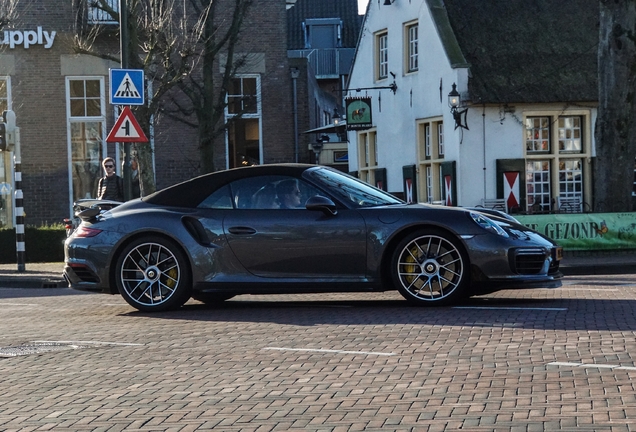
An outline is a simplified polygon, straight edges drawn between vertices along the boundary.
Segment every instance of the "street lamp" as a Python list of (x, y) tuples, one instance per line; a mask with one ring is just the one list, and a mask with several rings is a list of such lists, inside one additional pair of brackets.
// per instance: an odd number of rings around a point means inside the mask
[(324, 142), (329, 142), (330, 138), (326, 135), (323, 135), (317, 139), (316, 142), (312, 143), (311, 144), (313, 150), (315, 154), (315, 162), (318, 166), (320, 163), (320, 154), (324, 146)]

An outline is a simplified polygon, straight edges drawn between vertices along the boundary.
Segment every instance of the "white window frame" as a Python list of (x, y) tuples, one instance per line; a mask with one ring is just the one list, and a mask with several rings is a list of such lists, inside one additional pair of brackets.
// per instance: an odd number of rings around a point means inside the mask
[[(12, 106), (11, 85), (11, 77), (9, 76), (0, 76), (0, 81), (4, 81), (6, 83), (6, 87), (7, 91), (6, 99), (0, 97), (0, 100), (4, 100), (6, 101), (6, 105), (8, 110), (12, 110)], [(1, 115), (2, 111), (0, 108), (0, 113)]]
[[(257, 74), (236, 74), (232, 79), (249, 79), (256, 78), (256, 113), (244, 113), (239, 116), (243, 119), (258, 119), (259, 147), (259, 164), (263, 164), (264, 159), (263, 150), (263, 138), (262, 99), (261, 75)], [(225, 134), (226, 169), (230, 169), (230, 132), (228, 127)], [(231, 118), (235, 117), (236, 115), (229, 112), (228, 105), (228, 94), (226, 94), (225, 120), (226, 122)]]
[[(443, 133), (439, 134), (441, 129), (443, 132), (443, 117), (434, 117), (417, 120), (416, 124), (417, 156), (418, 159), (417, 170), (420, 173), (417, 202), (429, 202), (440, 201), (444, 194), (444, 189), (443, 178), (441, 173), (442, 163), (445, 163), (443, 151)], [(440, 138), (442, 141), (440, 146)]]
[[(68, 192), (69, 200), (69, 214), (72, 215), (73, 193), (73, 158), (72, 154), (73, 150), (72, 145), (72, 124), (76, 123), (97, 122), (101, 123), (101, 132), (103, 140), (101, 144), (100, 155), (102, 160), (107, 154), (107, 150), (105, 140), (107, 136), (106, 123), (106, 105), (105, 84), (103, 76), (65, 76), (65, 97), (66, 109), (67, 131), (67, 164), (69, 188)], [(71, 108), (70, 85), (72, 81), (99, 81), (100, 87), (100, 116), (71, 116)]]
[(413, 21), (405, 24), (404, 29), (405, 67), (406, 74), (417, 72), (419, 69), (419, 26), (417, 21)]
[[(4, 170), (4, 180), (11, 185), (11, 192), (15, 191), (13, 156), (13, 152), (4, 151), (6, 152), (0, 152), (0, 159), (2, 159)], [(14, 202), (14, 194), (13, 193), (5, 198), (11, 214), (7, 214), (7, 219), (3, 228), (12, 228), (16, 226)], [(0, 76), (0, 81), (5, 81), (6, 93), (6, 98), (0, 96), (0, 100), (4, 100), (6, 104), (7, 110), (12, 110), (11, 83), (11, 76)], [(0, 115), (2, 111), (0, 108)]]
[(388, 64), (388, 32), (385, 28), (383, 31), (377, 32), (375, 36), (376, 48), (376, 63), (375, 61), (376, 79), (377, 81), (387, 79), (389, 71)]
[(373, 128), (359, 132), (357, 133), (358, 153), (358, 178), (372, 185), (375, 185), (375, 171), (378, 167), (378, 160), (377, 129)]

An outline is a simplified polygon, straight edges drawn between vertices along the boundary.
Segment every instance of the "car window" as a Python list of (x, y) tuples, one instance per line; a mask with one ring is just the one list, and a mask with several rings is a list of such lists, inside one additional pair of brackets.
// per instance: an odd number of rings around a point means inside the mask
[(338, 198), (357, 207), (368, 207), (399, 204), (403, 203), (403, 201), (385, 192), (349, 175), (326, 168), (319, 168), (307, 170), (306, 175), (318, 183), (323, 185)]
[(292, 177), (284, 176), (270, 176), (260, 176), (247, 178), (234, 181), (229, 185), (230, 191), (230, 199), (235, 209), (285, 209), (304, 208), (306, 202), (308, 198), (319, 194), (319, 191), (314, 187), (301, 180)]
[(230, 187), (226, 185), (217, 190), (211, 194), (204, 200), (198, 205), (198, 208), (221, 209), (233, 209)]

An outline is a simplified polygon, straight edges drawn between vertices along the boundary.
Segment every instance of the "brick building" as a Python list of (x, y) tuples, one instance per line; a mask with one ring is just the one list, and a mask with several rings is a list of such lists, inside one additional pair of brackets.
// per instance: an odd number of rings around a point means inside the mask
[[(101, 25), (113, 27), (98, 42), (99, 49), (109, 53), (119, 53), (118, 24), (83, 0), (49, 0), (45, 2), (22, 0), (18, 4), (17, 16), (0, 34), (0, 110), (10, 109), (15, 112), (21, 133), (22, 177), (26, 223), (32, 225), (58, 222), (70, 214), (73, 201), (80, 198), (95, 197), (95, 181), (102, 175), (100, 162), (106, 155), (116, 158), (119, 172), (123, 156), (119, 144), (106, 144), (105, 138), (115, 122), (115, 107), (109, 103), (109, 68), (120, 68), (119, 64), (93, 56), (75, 54), (72, 43), (80, 28)], [(242, 163), (309, 162), (313, 156), (309, 148), (309, 137), (295, 133), (325, 124), (318, 112), (330, 112), (334, 101), (322, 97), (306, 58), (288, 58), (287, 9), (297, 2), (290, 0), (256, 0), (247, 18), (238, 50), (253, 59), (237, 74), (234, 88), (246, 95), (253, 92), (257, 102), (254, 110), (243, 117), (215, 146), (215, 164), (217, 168), (233, 167)], [(162, 188), (202, 173), (196, 129), (174, 121), (167, 116), (156, 116), (152, 131), (146, 130), (154, 150), (154, 164), (157, 188)], [(12, 226), (13, 163), (12, 153), (0, 151), (0, 227)]]

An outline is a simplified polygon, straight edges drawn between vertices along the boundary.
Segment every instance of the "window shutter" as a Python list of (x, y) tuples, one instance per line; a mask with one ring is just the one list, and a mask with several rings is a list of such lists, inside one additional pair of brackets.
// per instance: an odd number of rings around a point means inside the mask
[(504, 192), (506, 189), (506, 173), (518, 173), (519, 203), (521, 209), (526, 209), (526, 186), (525, 159), (498, 159), (496, 162), (496, 176), (497, 198), (501, 198), (508, 199)]

